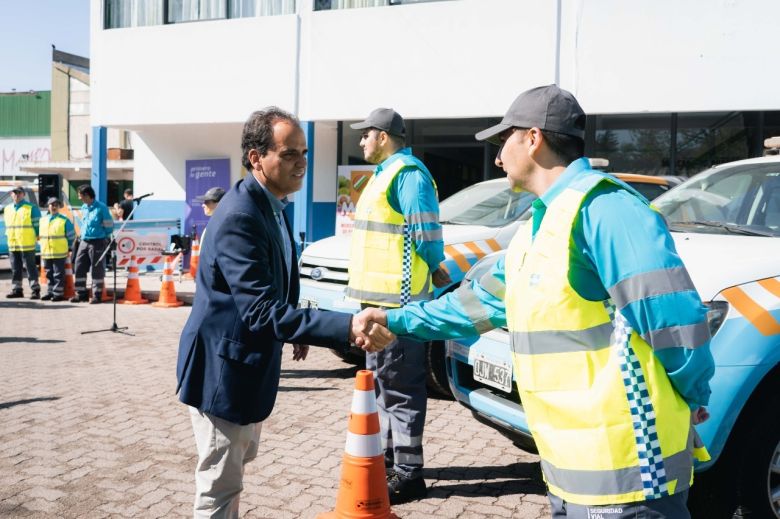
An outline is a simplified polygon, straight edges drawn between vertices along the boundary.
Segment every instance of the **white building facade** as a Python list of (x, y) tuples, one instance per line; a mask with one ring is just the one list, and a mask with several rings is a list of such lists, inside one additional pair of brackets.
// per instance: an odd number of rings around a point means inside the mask
[(307, 232), (306, 241), (333, 234), (337, 187), (337, 166), (361, 163), (358, 134), (347, 125), (380, 106), (393, 107), (406, 118), (413, 152), (427, 163), (445, 196), (473, 182), (502, 174), (492, 164), (496, 148), (473, 141), (474, 132), (496, 122), (519, 92), (535, 86), (556, 83), (574, 93), (589, 116), (586, 154), (609, 158), (614, 170), (656, 174), (691, 175), (714, 163), (760, 155), (763, 138), (780, 133), (780, 96), (776, 92), (780, 71), (770, 63), (777, 46), (774, 30), (780, 3), (773, 0), (640, 0), (628, 3), (618, 0), (441, 0), (437, 1), (371, 0), (91, 0), (91, 125), (134, 130), (135, 193), (155, 192), (139, 209), (140, 217), (182, 216), (185, 209), (185, 160), (229, 158), (231, 183), (242, 177), (240, 135), (243, 122), (252, 111), (272, 104), (294, 112), (304, 123), (312, 153), (307, 188), (296, 196), (296, 230)]

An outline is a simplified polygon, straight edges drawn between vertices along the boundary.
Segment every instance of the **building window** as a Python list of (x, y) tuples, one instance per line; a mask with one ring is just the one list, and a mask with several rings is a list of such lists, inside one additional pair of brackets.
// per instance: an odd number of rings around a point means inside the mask
[(105, 28), (115, 28), (157, 25), (163, 24), (164, 18), (163, 0), (105, 0)]
[(347, 9), (353, 8), (374, 7), (420, 3), (444, 1), (446, 0), (315, 0), (314, 7), (315, 11), (324, 10)]
[(168, 0), (167, 17), (167, 23), (176, 23), (202, 20), (227, 19), (227, 2), (224, 0)]
[(169, 24), (196, 21), (290, 14), (296, 13), (296, 0), (105, 0), (105, 18), (104, 25), (105, 29)]
[(229, 17), (232, 18), (294, 14), (296, 10), (296, 4), (295, 0), (230, 0), (229, 9)]

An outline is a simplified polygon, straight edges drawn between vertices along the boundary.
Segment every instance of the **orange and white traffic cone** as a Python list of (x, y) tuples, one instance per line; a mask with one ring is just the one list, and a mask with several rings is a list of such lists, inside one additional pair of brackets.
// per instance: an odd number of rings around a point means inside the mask
[(128, 276), (125, 291), (124, 298), (119, 300), (118, 303), (123, 304), (129, 304), (133, 305), (140, 304), (147, 304), (150, 302), (142, 297), (137, 264), (134, 254), (130, 259), (128, 266)]
[(75, 297), (76, 293), (75, 288), (75, 280), (71, 263), (70, 254), (65, 258), (65, 284), (63, 298), (69, 299)]
[(41, 286), (46, 285), (48, 284), (48, 280), (45, 267), (44, 266), (44, 261), (42, 257), (40, 261), (39, 278), (39, 283)]
[(169, 256), (165, 256), (165, 261), (162, 278), (162, 282), (158, 301), (152, 304), (152, 306), (159, 307), (176, 307), (181, 306), (185, 303), (177, 299), (174, 285), (172, 269), (172, 262)]
[(184, 276), (185, 279), (194, 280), (196, 277), (196, 275), (199, 264), (200, 247), (198, 237), (196, 232), (194, 236), (191, 248), (191, 255), (189, 269), (188, 273)]
[(318, 519), (398, 519), (390, 507), (383, 452), (381, 448), (380, 431), (372, 371), (361, 370), (357, 372), (346, 441), (345, 452), (343, 457), (341, 481), (335, 511), (318, 515)]

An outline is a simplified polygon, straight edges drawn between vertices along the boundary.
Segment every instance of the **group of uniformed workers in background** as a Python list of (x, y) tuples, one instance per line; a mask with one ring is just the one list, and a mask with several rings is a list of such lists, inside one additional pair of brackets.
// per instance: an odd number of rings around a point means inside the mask
[[(52, 197), (47, 200), (48, 214), (42, 218), (38, 206), (25, 199), (25, 190), (19, 186), (10, 191), (14, 203), (5, 208), (4, 215), (12, 274), (12, 290), (7, 294), (7, 298), (23, 298), (23, 270), (27, 271), (31, 291), (30, 300), (64, 301), (65, 279), (65, 263), (69, 253), (73, 249), (75, 260), (75, 283), (76, 295), (69, 300), (74, 303), (83, 302), (100, 303), (104, 285), (105, 259), (101, 257), (110, 240), (113, 229), (113, 218), (106, 205), (96, 199), (94, 189), (88, 185), (81, 185), (77, 190), (79, 198), (82, 202), (80, 224), (80, 238), (76, 240), (74, 224), (59, 210), (64, 206), (59, 198)], [(41, 259), (48, 281), (48, 293), (42, 296), (35, 260), (36, 242), (40, 242)], [(93, 296), (89, 300), (86, 279), (91, 268)]]

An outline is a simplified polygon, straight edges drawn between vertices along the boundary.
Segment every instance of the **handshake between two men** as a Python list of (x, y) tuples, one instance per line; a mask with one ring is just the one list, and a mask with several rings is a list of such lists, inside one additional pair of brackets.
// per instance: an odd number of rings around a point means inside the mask
[(353, 316), (349, 336), (350, 342), (367, 352), (377, 352), (382, 350), (396, 340), (396, 336), (387, 327), (387, 321), (386, 314), (382, 309), (370, 307), (363, 310), (359, 313)]

